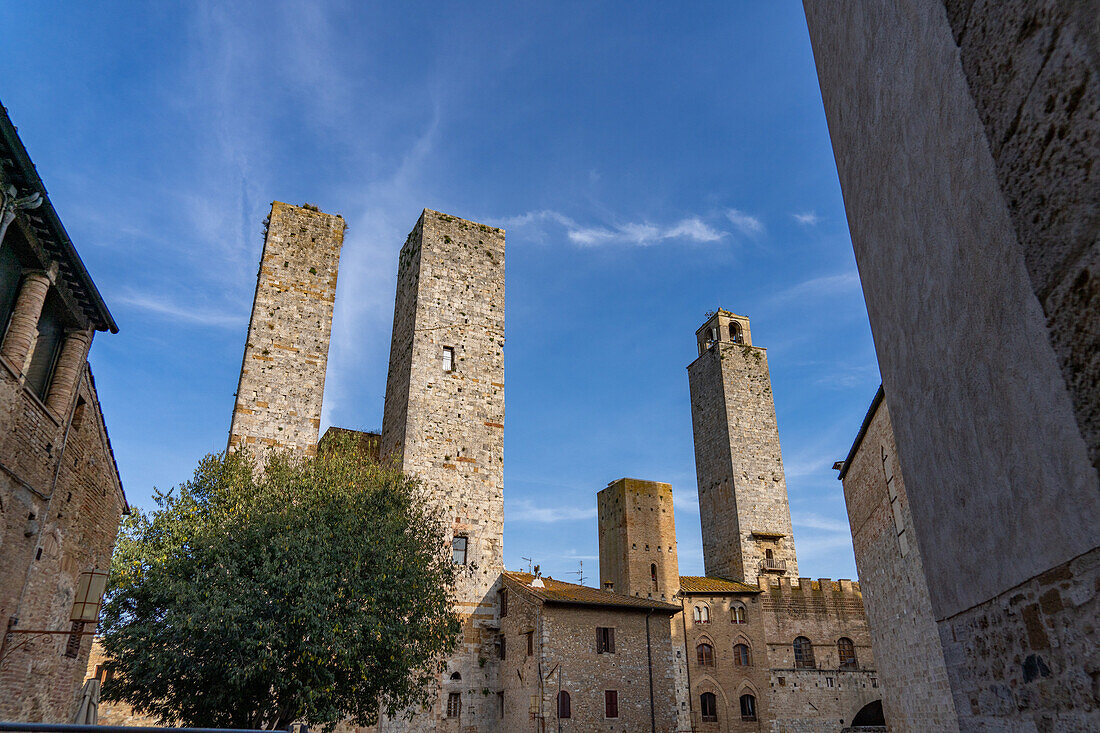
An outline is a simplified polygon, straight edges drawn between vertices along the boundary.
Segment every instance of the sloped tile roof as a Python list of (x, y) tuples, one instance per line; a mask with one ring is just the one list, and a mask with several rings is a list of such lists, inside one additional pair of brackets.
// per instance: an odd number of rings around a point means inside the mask
[(530, 585), (535, 576), (529, 573), (512, 571), (506, 571), (503, 575), (509, 587), (518, 588), (544, 602), (554, 604), (570, 604), (615, 607), (625, 610), (651, 610), (673, 613), (681, 610), (680, 606), (656, 600), (631, 596), (565, 582), (546, 577), (541, 577), (544, 587), (534, 587)]
[(746, 583), (719, 578), (695, 576), (679, 576), (681, 592), (688, 593), (762, 593), (759, 587), (746, 584)]

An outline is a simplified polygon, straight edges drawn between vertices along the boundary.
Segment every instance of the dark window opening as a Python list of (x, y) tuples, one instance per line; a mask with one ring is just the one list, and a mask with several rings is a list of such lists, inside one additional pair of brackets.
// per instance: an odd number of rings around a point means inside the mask
[(29, 366), (26, 371), (26, 383), (39, 398), (45, 400), (52, 377), (63, 336), (62, 310), (53, 297), (47, 297), (38, 324), (38, 331)]
[(462, 678), (460, 673), (456, 671), (456, 672), (452, 673), (450, 677), (451, 681), (461, 681)]
[[(8, 323), (12, 314), (18, 293), (22, 272), (22, 266), (12, 247), (8, 245), (0, 248), (0, 337), (6, 332)], [(9, 237), (13, 230), (9, 229)]]
[(506, 617), (508, 612), (508, 594), (506, 588), (502, 588), (499, 593), (500, 601), (500, 617)]
[(745, 694), (740, 696), (740, 705), (742, 721), (753, 721), (757, 720), (756, 711), (755, 697), (750, 694)]
[(697, 646), (697, 661), (699, 665), (709, 667), (714, 665), (714, 654), (713, 647), (707, 643), (702, 643)]
[(803, 636), (799, 636), (795, 640), (793, 644), (796, 668), (805, 668), (812, 669), (816, 668), (813, 647), (809, 639)]
[(605, 718), (618, 718), (618, 705), (617, 690), (605, 690)]
[(448, 696), (446, 714), (447, 718), (459, 718), (461, 713), (461, 694), (456, 692), (450, 692)]
[(503, 633), (499, 637), (499, 658), (502, 660), (506, 659), (506, 638)]
[(716, 694), (709, 692), (705, 692), (700, 695), (700, 702), (701, 718), (703, 722), (718, 722), (717, 709), (717, 705)]
[(730, 340), (737, 344), (743, 343), (743, 335), (741, 326), (736, 322), (730, 322), (729, 327)]
[(561, 719), (567, 719), (571, 718), (571, 702), (569, 693), (566, 691), (562, 691), (558, 693), (557, 706), (557, 716)]
[(857, 669), (858, 665), (854, 643), (850, 638), (842, 637), (837, 641), (838, 652), (841, 669)]
[(657, 592), (658, 589), (657, 567), (656, 564), (651, 564), (651, 575), (652, 589)]
[(527, 631), (526, 634), (527, 652), (527, 656), (533, 656), (533, 631)]
[(597, 627), (596, 631), (597, 641), (597, 653), (615, 653), (615, 641), (614, 628), (606, 627)]

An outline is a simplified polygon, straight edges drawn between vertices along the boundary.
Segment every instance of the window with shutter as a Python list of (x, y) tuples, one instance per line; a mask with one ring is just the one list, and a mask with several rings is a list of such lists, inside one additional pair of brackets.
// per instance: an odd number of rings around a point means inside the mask
[(618, 718), (618, 707), (617, 690), (607, 690), (605, 693), (605, 718)]
[(455, 367), (454, 358), (454, 347), (443, 347), (443, 371), (448, 372), (453, 372)]

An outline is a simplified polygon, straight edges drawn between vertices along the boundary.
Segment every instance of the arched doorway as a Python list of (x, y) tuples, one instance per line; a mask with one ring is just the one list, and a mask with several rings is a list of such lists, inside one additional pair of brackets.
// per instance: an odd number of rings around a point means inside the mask
[(886, 725), (881, 700), (876, 700), (867, 704), (861, 708), (852, 721), (852, 728), (857, 729), (861, 727), (883, 727)]

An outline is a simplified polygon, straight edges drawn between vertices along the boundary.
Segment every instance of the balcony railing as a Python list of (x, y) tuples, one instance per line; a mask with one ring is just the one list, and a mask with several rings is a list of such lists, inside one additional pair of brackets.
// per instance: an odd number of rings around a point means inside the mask
[(760, 568), (761, 572), (786, 572), (786, 561), (782, 559), (766, 558), (761, 563)]

